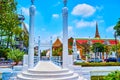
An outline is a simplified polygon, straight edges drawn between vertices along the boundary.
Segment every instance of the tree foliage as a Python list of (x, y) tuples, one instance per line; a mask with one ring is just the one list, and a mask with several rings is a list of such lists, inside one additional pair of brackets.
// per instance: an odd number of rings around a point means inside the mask
[(72, 49), (68, 49), (69, 55), (72, 55), (73, 51)]
[(3, 40), (7, 49), (10, 45), (11, 48), (13, 45), (12, 40), (13, 42), (13, 36), (16, 35), (18, 35), (13, 31), (17, 31), (15, 30), (18, 26), (19, 27), (20, 22), (19, 22), (17, 13), (16, 12), (17, 7), (16, 9), (17, 2), (14, 0), (1, 0), (0, 3), (0, 9), (1, 7), (0, 14), (0, 36), (1, 44), (3, 44), (3, 42), (2, 42)]
[(46, 56), (47, 50), (44, 50), (41, 52), (41, 56)]
[(114, 27), (114, 29), (116, 32), (117, 36), (120, 36), (120, 17), (117, 23)]
[(118, 45), (112, 45), (111, 51), (112, 51), (116, 52), (117, 50), (117, 54), (119, 58), (120, 56), (120, 43), (116, 44)]
[(108, 55), (109, 54), (111, 50), (111, 46), (107, 45), (104, 45), (104, 53), (105, 51)]
[(104, 44), (98, 43), (94, 43), (92, 47), (92, 51), (95, 52), (104, 52), (105, 48), (104, 50)]
[(52, 55), (55, 56), (62, 56), (62, 50), (63, 50), (61, 46), (60, 48), (58, 48), (54, 50), (52, 50)]

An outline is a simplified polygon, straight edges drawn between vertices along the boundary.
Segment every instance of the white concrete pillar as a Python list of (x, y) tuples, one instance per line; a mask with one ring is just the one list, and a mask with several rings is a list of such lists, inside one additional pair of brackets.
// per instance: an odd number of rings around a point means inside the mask
[(27, 70), (28, 68), (28, 55), (25, 54), (23, 57), (23, 70)]
[(63, 22), (63, 66), (62, 64), (63, 68), (67, 68), (68, 64), (68, 8), (66, 6), (67, 0), (64, 0), (64, 6), (62, 10)]
[(52, 37), (50, 37), (50, 62), (52, 59)]
[(35, 6), (32, 4), (29, 10), (30, 16), (29, 29), (29, 44), (28, 57), (28, 68), (33, 68), (34, 66), (34, 24), (35, 10)]
[(38, 38), (38, 59), (40, 62), (41, 58), (40, 60), (41, 56), (40, 47), (40, 35)]
[(23, 57), (23, 66), (29, 65), (28, 64), (28, 55), (25, 54)]

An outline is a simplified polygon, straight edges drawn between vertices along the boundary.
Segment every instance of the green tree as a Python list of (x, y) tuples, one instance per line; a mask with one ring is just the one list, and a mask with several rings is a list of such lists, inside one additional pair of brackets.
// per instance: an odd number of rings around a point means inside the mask
[(116, 32), (117, 36), (120, 36), (120, 17), (117, 23), (114, 27), (114, 29)]
[(11, 50), (11, 51), (7, 53), (7, 58), (10, 59), (14, 60), (16, 62), (16, 66), (19, 62), (20, 61), (23, 59), (24, 52), (23, 52), (18, 49), (13, 49), (15, 50)]
[(6, 49), (7, 48), (10, 46), (11, 48), (13, 39), (14, 34), (14, 30), (16, 27), (20, 27), (18, 26), (20, 23), (18, 19), (18, 16), (16, 12), (16, 7), (17, 3), (16, 0), (1, 0), (0, 3), (0, 9), (1, 7), (0, 16), (0, 38), (2, 41), (3, 37), (6, 38), (6, 43), (5, 41), (6, 45)]
[(25, 23), (22, 23), (24, 28), (23, 31), (23, 36), (22, 34), (23, 38), (23, 43), (26, 48), (28, 48), (28, 43), (29, 37), (29, 33), (26, 27)]
[(92, 51), (95, 52), (104, 52), (105, 48), (104, 50), (104, 44), (98, 43), (94, 43), (92, 47)]
[(58, 53), (58, 51), (57, 50), (53, 50), (52, 52), (52, 56), (59, 56)]
[(116, 44), (118, 45), (112, 45), (112, 46), (111, 50), (115, 52), (117, 51), (117, 57), (120, 57), (120, 43)]
[(47, 50), (44, 50), (41, 52), (41, 56), (46, 56)]

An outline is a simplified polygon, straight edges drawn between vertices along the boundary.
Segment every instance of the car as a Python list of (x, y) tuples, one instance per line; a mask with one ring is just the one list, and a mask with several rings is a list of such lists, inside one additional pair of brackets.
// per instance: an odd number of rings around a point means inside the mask
[(73, 63), (81, 63), (85, 62), (85, 61), (81, 59), (77, 59), (73, 61), (75, 62)]
[(113, 57), (108, 57), (110, 58), (106, 59), (106, 62), (117, 62), (117, 58)]
[(102, 59), (96, 58), (92, 58), (87, 61), (89, 62), (102, 62)]

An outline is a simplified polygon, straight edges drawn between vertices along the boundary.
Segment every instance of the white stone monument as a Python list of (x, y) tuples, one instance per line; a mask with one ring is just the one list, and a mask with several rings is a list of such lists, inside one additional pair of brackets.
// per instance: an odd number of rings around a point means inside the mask
[[(31, 58), (34, 62), (33, 58), (35, 58), (30, 56), (34, 56), (35, 55), (31, 54), (33, 55), (29, 54), (29, 58), (30, 57), (28, 63), (29, 64), (29, 67), (30, 68), (26, 71), (21, 72), (23, 73), (17, 75), (17, 80), (85, 80), (85, 79), (81, 77), (76, 73), (73, 73), (75, 72), (68, 70), (70, 69), (66, 69), (68, 66), (68, 39), (66, 34), (69, 34), (64, 30), (67, 30), (68, 32), (67, 26), (68, 28), (67, 23), (67, 18), (66, 13), (67, 15), (67, 9), (68, 11), (67, 7), (65, 7), (63, 9), (63, 27), (64, 27), (63, 31), (64, 29), (63, 34), (64, 34), (63, 39), (63, 68), (60, 67), (56, 65), (50, 61), (39, 61), (35, 67), (33, 67), (33, 66), (33, 62), (30, 60)], [(64, 5), (66, 6), (66, 4), (67, 0), (64, 0)], [(32, 62), (32, 64), (30, 64), (29, 63)], [(32, 51), (31, 48), (30, 50)]]
[(67, 68), (68, 64), (68, 8), (66, 7), (67, 1), (68, 0), (64, 0), (64, 6), (62, 10), (63, 22), (63, 66), (62, 64), (63, 68)]
[(30, 16), (29, 29), (29, 44), (28, 57), (28, 68), (33, 68), (34, 66), (34, 24), (35, 10), (35, 6), (33, 4), (33, 0), (31, 0), (32, 4), (29, 10)]

